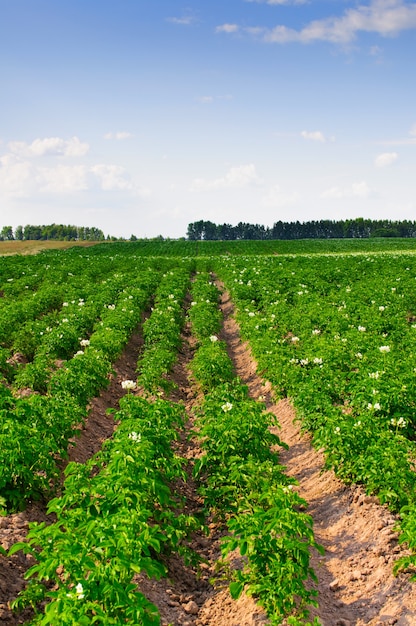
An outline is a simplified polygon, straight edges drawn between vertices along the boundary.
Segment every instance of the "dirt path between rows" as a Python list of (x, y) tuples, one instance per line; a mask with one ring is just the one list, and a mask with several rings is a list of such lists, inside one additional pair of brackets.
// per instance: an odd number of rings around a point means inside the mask
[(268, 409), (277, 415), (280, 424), (279, 437), (289, 445), (289, 450), (280, 452), (281, 463), (286, 466), (287, 472), (299, 481), (298, 493), (309, 503), (308, 512), (313, 516), (316, 540), (325, 547), (325, 556), (313, 555), (312, 565), (319, 579), (319, 609), (310, 611), (312, 616), (318, 616), (324, 626), (377, 626), (395, 624), (399, 626), (416, 626), (416, 584), (410, 583), (407, 575), (402, 574), (395, 578), (392, 573), (393, 563), (404, 551), (397, 541), (397, 536), (393, 529), (397, 519), (384, 506), (380, 506), (375, 498), (367, 497), (361, 487), (348, 487), (338, 480), (332, 471), (322, 472), (324, 461), (323, 454), (313, 449), (307, 436), (302, 436), (293, 408), (287, 399), (274, 403), (270, 385), (263, 383), (256, 373), (256, 366), (248, 345), (241, 342), (238, 326), (233, 316), (233, 306), (228, 294), (224, 291), (221, 305), (225, 320), (222, 338), (228, 343), (230, 355), (235, 364), (237, 374), (249, 387), (252, 398), (264, 397)]

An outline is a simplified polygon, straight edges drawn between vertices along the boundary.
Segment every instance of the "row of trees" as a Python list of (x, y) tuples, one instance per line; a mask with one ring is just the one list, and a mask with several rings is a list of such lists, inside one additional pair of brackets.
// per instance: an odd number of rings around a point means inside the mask
[(326, 220), (302, 222), (288, 222), (278, 221), (270, 228), (262, 225), (245, 223), (241, 222), (235, 226), (226, 223), (218, 225), (210, 221), (201, 220), (188, 224), (187, 235), (188, 240), (268, 240), (281, 239), (285, 240), (302, 239), (358, 238), (381, 237), (416, 237), (416, 222), (408, 220), (401, 221), (381, 220), (373, 220), (361, 218), (345, 220)]
[(35, 225), (17, 226), (14, 232), (12, 226), (4, 226), (0, 232), (0, 241), (23, 240), (52, 240), (75, 241), (101, 241), (105, 239), (103, 231), (95, 227), (81, 227), (69, 225), (55, 224), (49, 225)]

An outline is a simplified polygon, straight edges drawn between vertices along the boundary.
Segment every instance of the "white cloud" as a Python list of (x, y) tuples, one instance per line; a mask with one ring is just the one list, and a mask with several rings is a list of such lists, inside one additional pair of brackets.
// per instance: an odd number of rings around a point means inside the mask
[(196, 97), (196, 101), (202, 104), (210, 104), (217, 100), (222, 101), (227, 101), (232, 100), (232, 96), (230, 94), (226, 94), (226, 95), (213, 96), (209, 95), (201, 96), (197, 98)]
[(368, 5), (362, 5), (354, 9), (347, 9), (342, 17), (331, 17), (326, 19), (313, 21), (303, 29), (299, 31), (280, 26), (272, 30), (266, 38), (270, 41), (277, 42), (298, 41), (302, 43), (308, 43), (319, 40), (328, 41), (334, 43), (346, 44), (354, 40), (359, 32), (370, 32), (377, 33), (382, 36), (391, 36), (408, 29), (416, 28), (416, 5), (407, 3), (402, 0), (374, 0)]
[(264, 3), (270, 5), (299, 5), (304, 4), (308, 2), (308, 0), (245, 0), (245, 2), (258, 3)]
[(379, 57), (381, 56), (383, 52), (381, 48), (377, 45), (375, 45), (370, 47), (370, 55), (375, 57)]
[(51, 168), (45, 168), (39, 169), (37, 179), (39, 183), (39, 192), (44, 193), (63, 193), (65, 194), (88, 190), (87, 170), (86, 166), (82, 165), (72, 166), (58, 165), (57, 167)]
[[(355, 40), (360, 32), (375, 33), (383, 37), (390, 37), (396, 35), (402, 31), (416, 28), (416, 3), (403, 0), (371, 0), (369, 4), (362, 4), (354, 8), (345, 10), (341, 17), (333, 16), (323, 19), (312, 21), (299, 31), (281, 24), (271, 29), (258, 29), (265, 42), (282, 44), (292, 42), (306, 44), (318, 41), (325, 41), (337, 44), (348, 44)], [(217, 32), (236, 32), (240, 27), (235, 24), (227, 24), (217, 28)], [(282, 2), (269, 0), (268, 4), (282, 4)], [(249, 29), (244, 28), (247, 33)]]
[(23, 197), (28, 196), (35, 183), (34, 176), (34, 169), (31, 163), (27, 161), (22, 161), (14, 155), (8, 154), (0, 158), (0, 193), (6, 196)]
[(351, 191), (353, 196), (358, 197), (365, 198), (369, 197), (373, 193), (371, 189), (365, 181), (364, 181), (357, 183), (353, 183), (351, 187)]
[(84, 165), (69, 166), (61, 164), (50, 168), (38, 167), (30, 161), (21, 159), (15, 155), (9, 154), (0, 158), (0, 195), (11, 197), (32, 197), (39, 193), (69, 193), (81, 191), (88, 189), (87, 176), (88, 168)]
[(396, 152), (386, 152), (378, 155), (375, 160), (375, 166), (380, 168), (383, 167), (388, 166), (395, 162), (398, 158), (398, 153)]
[(214, 101), (214, 97), (212, 96), (201, 96), (196, 99), (199, 103), (204, 104), (210, 104)]
[(217, 33), (234, 33), (238, 31), (240, 27), (236, 24), (234, 24), (227, 23), (216, 27), (216, 29), (215, 29)]
[(59, 137), (37, 138), (30, 144), (23, 142), (10, 142), (8, 145), (10, 151), (18, 156), (26, 158), (40, 157), (49, 155), (54, 156), (59, 156), (78, 157), (83, 156), (89, 152), (89, 144), (81, 141), (75, 136), (68, 140), (65, 140)]
[(77, 137), (73, 137), (71, 140), (67, 141), (64, 150), (64, 156), (78, 157), (83, 156), (87, 154), (89, 150), (89, 144), (81, 142)]
[(343, 187), (335, 186), (326, 190), (321, 194), (321, 198), (337, 199), (353, 197), (367, 198), (374, 193), (365, 181), (362, 181), (358, 183), (354, 183), (347, 187)]
[(90, 170), (98, 179), (100, 182), (101, 189), (108, 191), (113, 190), (120, 190), (129, 191), (133, 190), (133, 184), (128, 178), (125, 170), (121, 166), (102, 164), (98, 164), (91, 167)]
[(132, 133), (124, 131), (120, 131), (118, 132), (111, 132), (107, 133), (104, 135), (104, 139), (109, 140), (122, 140), (129, 139), (133, 137)]
[(255, 185), (261, 185), (263, 181), (261, 179), (258, 175), (254, 164), (249, 164), (235, 167), (231, 167), (225, 176), (210, 181), (205, 179), (195, 179), (191, 187), (191, 191), (203, 191), (228, 188), (240, 188)]
[(301, 196), (300, 192), (295, 191), (290, 193), (286, 193), (282, 191), (279, 185), (275, 185), (269, 189), (267, 193), (263, 196), (262, 201), (263, 206), (270, 208), (280, 208), (294, 205), (300, 200)]
[(36, 159), (23, 158), (17, 154), (11, 152), (0, 157), (0, 196), (22, 198), (29, 197), (34, 198), (38, 195), (49, 194), (75, 194), (81, 192), (114, 191), (127, 192), (133, 196), (145, 196), (150, 195), (150, 191), (132, 182), (126, 170), (122, 166), (104, 163), (91, 165), (85, 163), (74, 165), (69, 165), (61, 161), (50, 167), (41, 166)]
[(416, 145), (416, 122), (409, 130), (409, 136), (391, 140), (386, 140), (380, 141), (377, 143), (384, 145), (396, 146), (401, 145)]
[(88, 173), (94, 177), (93, 184), (89, 186), (92, 187), (98, 181), (100, 189), (104, 191), (116, 191), (129, 192), (134, 195), (145, 197), (152, 195), (150, 189), (138, 185), (132, 181), (127, 171), (121, 166), (110, 164), (96, 164), (89, 168)]
[(178, 17), (172, 17), (166, 18), (168, 22), (179, 25), (190, 25), (196, 22), (196, 18), (194, 16), (190, 15), (184, 15), (186, 16)]
[(301, 135), (304, 139), (309, 140), (325, 143), (327, 140), (324, 135), (321, 131), (303, 131), (302, 130)]

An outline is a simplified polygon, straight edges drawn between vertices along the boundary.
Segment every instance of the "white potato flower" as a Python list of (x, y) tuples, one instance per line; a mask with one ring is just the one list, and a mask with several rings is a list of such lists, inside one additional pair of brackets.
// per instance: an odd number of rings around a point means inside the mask
[(137, 385), (135, 381), (131, 380), (125, 380), (121, 382), (121, 385), (124, 390), (133, 390), (137, 388)]

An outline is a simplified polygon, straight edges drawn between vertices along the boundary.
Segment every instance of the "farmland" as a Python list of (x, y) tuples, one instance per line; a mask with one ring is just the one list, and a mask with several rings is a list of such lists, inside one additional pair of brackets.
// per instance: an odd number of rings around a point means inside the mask
[[(416, 311), (416, 246), (412, 240), (228, 242), (152, 241), (108, 244), (3, 257), (0, 272), (1, 462), (0, 466), (1, 544), (0, 565), (9, 583), (0, 589), (0, 623), (65, 624), (233, 624), (237, 615), (242, 623), (302, 624), (335, 623), (377, 624), (386, 617), (410, 619), (416, 615), (416, 595), (412, 581), (416, 563), (415, 433)], [(316, 488), (325, 469), (320, 503), (325, 502), (325, 514), (310, 498), (304, 469), (295, 464), (303, 449)], [(322, 531), (334, 512), (345, 512), (337, 541)], [(355, 518), (357, 533), (341, 556)], [(373, 529), (366, 544), (364, 528)], [(377, 581), (371, 578), (377, 558)]]

